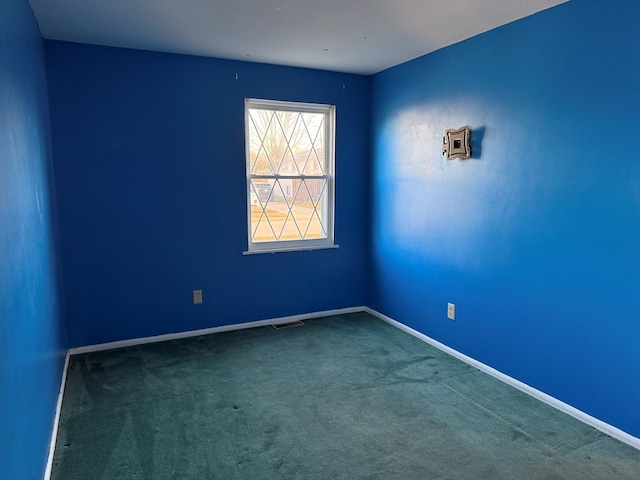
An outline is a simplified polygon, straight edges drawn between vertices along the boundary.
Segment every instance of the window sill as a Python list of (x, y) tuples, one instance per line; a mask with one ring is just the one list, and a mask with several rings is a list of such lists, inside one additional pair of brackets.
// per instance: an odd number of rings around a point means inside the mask
[(244, 255), (265, 254), (269, 254), (285, 252), (308, 251), (314, 250), (331, 249), (336, 249), (340, 246), (334, 243), (333, 245), (324, 245), (310, 246), (306, 247), (302, 246), (287, 248), (282, 248), (266, 250), (259, 250), (245, 251), (241, 253)]

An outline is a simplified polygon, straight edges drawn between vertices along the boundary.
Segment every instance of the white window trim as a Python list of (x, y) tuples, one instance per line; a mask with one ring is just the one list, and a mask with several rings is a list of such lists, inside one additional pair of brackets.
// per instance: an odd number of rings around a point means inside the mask
[[(339, 248), (334, 242), (335, 198), (335, 105), (270, 100), (245, 98), (245, 160), (246, 182), (247, 232), (248, 248), (243, 255), (335, 248)], [(313, 176), (297, 175), (290, 176), (278, 175), (256, 175), (250, 173), (250, 142), (247, 127), (249, 123), (249, 109), (257, 109), (287, 111), (307, 113), (321, 113), (325, 115), (324, 132), (325, 145), (323, 147), (323, 152), (327, 165), (327, 170), (323, 178), (327, 177), (327, 206), (325, 230), (327, 234), (327, 238), (300, 240), (283, 240), (267, 242), (253, 242), (251, 238), (252, 231), (251, 216), (251, 180), (258, 178), (290, 178), (295, 179), (314, 178)]]

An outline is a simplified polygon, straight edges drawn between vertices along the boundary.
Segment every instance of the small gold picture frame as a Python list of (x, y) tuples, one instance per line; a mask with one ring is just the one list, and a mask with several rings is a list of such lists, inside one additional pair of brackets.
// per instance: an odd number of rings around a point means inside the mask
[(450, 160), (458, 158), (465, 159), (471, 158), (470, 137), (470, 131), (469, 126), (465, 126), (458, 129), (446, 129), (443, 139), (443, 155), (446, 155), (446, 159)]

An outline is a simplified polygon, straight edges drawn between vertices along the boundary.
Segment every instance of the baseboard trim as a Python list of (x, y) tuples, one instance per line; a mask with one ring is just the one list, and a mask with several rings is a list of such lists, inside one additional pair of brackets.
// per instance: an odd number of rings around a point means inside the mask
[(279, 324), (324, 317), (365, 311), (365, 307), (360, 306), (309, 313), (249, 322), (175, 333), (125, 340), (72, 348), (69, 351), (70, 355), (80, 354), (146, 344), (210, 334)]
[(54, 417), (53, 428), (49, 448), (46, 467), (45, 471), (44, 480), (50, 480), (51, 476), (58, 430), (65, 387), (70, 357), (69, 351), (67, 351), (65, 355), (65, 360), (62, 373), (60, 386), (56, 406)]
[(438, 349), (519, 390), (537, 399), (614, 438), (640, 450), (640, 438), (631, 435), (584, 412), (543, 392), (497, 370), (462, 353), (387, 316), (368, 307), (364, 307), (364, 311), (396, 327)]

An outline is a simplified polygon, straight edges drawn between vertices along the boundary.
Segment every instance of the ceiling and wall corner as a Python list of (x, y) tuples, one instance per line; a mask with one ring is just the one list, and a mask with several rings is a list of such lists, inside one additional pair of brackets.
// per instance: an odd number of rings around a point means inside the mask
[(30, 0), (44, 39), (248, 61), (370, 75), (562, 3), (567, 0), (429, 0), (354, 0), (347, 2), (340, 0), (325, 0), (321, 2), (306, 0), (237, 0), (232, 2), (220, 0), (111, 0), (107, 2), (94, 0)]

